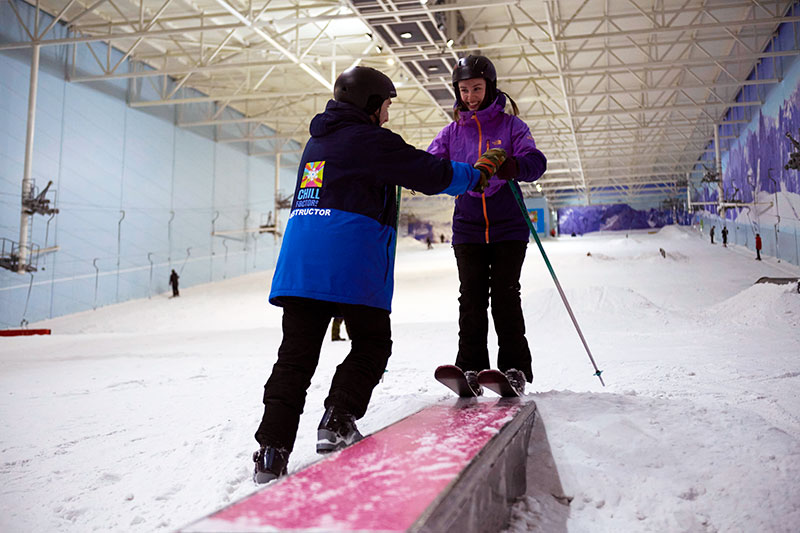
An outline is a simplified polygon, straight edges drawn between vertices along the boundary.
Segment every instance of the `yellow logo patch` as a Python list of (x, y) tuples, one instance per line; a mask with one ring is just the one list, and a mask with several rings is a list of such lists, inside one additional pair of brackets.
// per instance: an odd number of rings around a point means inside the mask
[(322, 187), (323, 175), (325, 161), (318, 161), (316, 162), (308, 162), (305, 166), (302, 178), (300, 188), (304, 188), (313, 187), (317, 188)]

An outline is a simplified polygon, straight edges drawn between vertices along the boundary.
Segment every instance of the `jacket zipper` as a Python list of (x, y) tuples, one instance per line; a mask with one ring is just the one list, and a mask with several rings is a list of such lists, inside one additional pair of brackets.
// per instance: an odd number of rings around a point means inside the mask
[[(490, 242), (489, 237), (489, 220), (486, 206), (486, 202), (485, 193), (481, 193), (483, 213), (486, 227), (485, 230), (485, 240), (487, 244)], [(471, 117), (475, 120), (478, 130), (479, 137), (478, 142), (478, 158), (482, 155), (481, 149), (483, 144), (482, 137), (482, 131), (480, 122), (478, 121), (477, 114), (475, 114)], [(487, 151), (488, 149), (489, 143), (487, 139)]]

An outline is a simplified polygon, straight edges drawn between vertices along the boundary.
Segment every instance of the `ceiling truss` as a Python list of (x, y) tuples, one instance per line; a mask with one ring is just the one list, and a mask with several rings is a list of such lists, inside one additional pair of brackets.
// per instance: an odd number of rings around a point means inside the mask
[[(799, 50), (765, 51), (780, 23), (800, 21), (790, 13), (791, 0), (284, 0), (28, 0), (38, 9), (56, 18), (31, 23), (17, 16), (23, 40), (0, 44), (0, 50), (67, 45), (71, 51), (67, 78), (74, 83), (127, 82), (129, 104), (140, 109), (176, 105), (179, 125), (186, 128), (216, 127), (218, 143), (247, 143), (252, 154), (273, 155), (287, 141), (305, 142), (308, 122), (330, 98), (334, 79), (343, 69), (360, 64), (376, 67), (391, 77), (399, 90), (388, 127), (423, 149), (449, 120), (454, 97), (449, 75), (458, 57), (471, 53), (483, 53), (495, 63), (499, 75), (498, 86), (517, 102), (521, 114), (549, 161), (548, 172), (534, 185), (523, 186), (526, 195), (544, 194), (553, 207), (569, 204), (629, 201), (654, 195), (685, 195), (686, 181), (723, 123), (740, 132), (762, 104), (767, 87), (781, 80), (778, 58), (796, 56)], [(775, 69), (764, 79), (748, 79), (755, 65), (770, 60)], [(736, 97), (744, 86), (753, 87), (758, 98), (740, 102)], [(723, 121), (730, 108), (743, 108), (746, 120)], [(67, 36), (52, 31), (58, 22), (68, 25)], [(722, 151), (736, 135), (720, 136)], [(14, 0), (4, 0), (18, 13)]]

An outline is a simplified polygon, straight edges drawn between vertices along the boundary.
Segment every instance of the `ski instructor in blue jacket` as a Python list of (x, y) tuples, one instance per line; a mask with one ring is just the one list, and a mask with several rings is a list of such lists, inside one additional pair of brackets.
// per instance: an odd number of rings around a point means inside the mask
[(395, 87), (387, 76), (372, 68), (358, 66), (344, 71), (335, 82), (334, 97), (310, 123), (310, 137), (300, 161), (293, 201), (271, 287), (270, 302), (283, 308), (282, 328), (283, 337), (272, 373), (264, 388), (264, 415), (255, 437), (261, 447), (254, 453), (256, 483), (266, 483), (286, 473), (307, 391), (319, 359), (321, 348), (331, 317), (342, 316), (350, 329), (351, 350), (335, 372), (324, 406), (326, 410), (318, 429), (317, 453), (328, 453), (361, 439), (354, 421), (364, 416), (373, 390), (382, 376), (392, 349), (390, 315), (393, 287), (394, 253), (397, 237), (397, 185), (427, 194), (459, 195), (473, 189), (482, 190), (505, 159), (504, 150), (489, 150), (473, 164), (444, 160), (407, 144), (399, 135), (381, 127), (388, 120), (391, 98), (396, 97)]

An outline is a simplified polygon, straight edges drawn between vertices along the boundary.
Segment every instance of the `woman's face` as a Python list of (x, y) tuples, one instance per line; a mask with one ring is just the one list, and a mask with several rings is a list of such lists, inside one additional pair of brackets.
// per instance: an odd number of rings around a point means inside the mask
[(468, 108), (468, 109), (473, 111), (478, 110), (485, 97), (486, 89), (486, 80), (482, 78), (471, 78), (473, 79), (463, 80), (458, 82), (458, 86), (461, 99)]

